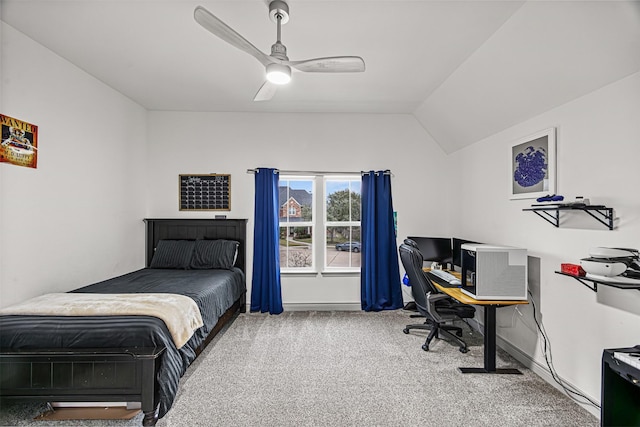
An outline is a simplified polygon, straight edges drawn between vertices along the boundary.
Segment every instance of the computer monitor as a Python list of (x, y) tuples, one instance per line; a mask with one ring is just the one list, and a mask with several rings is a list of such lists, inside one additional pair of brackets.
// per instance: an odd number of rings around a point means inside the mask
[(453, 237), (452, 242), (452, 262), (453, 266), (462, 267), (462, 261), (461, 248), (462, 244), (469, 243), (479, 243), (472, 241)]
[(423, 261), (435, 261), (441, 264), (452, 263), (451, 238), (421, 237), (407, 237), (416, 242), (419, 250), (423, 256)]

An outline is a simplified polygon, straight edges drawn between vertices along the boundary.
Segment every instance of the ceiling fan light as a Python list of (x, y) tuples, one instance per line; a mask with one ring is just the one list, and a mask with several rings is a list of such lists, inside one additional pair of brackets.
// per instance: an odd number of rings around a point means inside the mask
[(282, 85), (289, 83), (291, 79), (291, 68), (286, 65), (275, 63), (271, 63), (266, 66), (266, 77), (268, 81), (275, 84)]

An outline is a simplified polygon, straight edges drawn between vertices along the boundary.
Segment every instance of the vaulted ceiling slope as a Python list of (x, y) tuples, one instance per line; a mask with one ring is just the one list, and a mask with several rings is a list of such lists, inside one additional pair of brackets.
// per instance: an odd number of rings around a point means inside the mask
[(1, 0), (0, 19), (149, 110), (204, 111), (394, 113), (413, 114), (447, 153), (457, 150), (540, 113), (640, 71), (640, 1), (549, 1), (317, 0), (289, 0), (290, 20), (282, 29), (282, 39), (292, 60), (339, 55), (359, 55), (366, 61), (365, 73), (334, 74), (294, 73), (292, 83), (280, 89), (270, 102), (254, 102), (252, 98), (264, 80), (264, 67), (252, 57), (210, 34), (193, 20), (193, 10), (200, 3), (266, 54), (276, 39), (276, 26), (268, 17), (268, 0), (223, 1), (147, 0)]

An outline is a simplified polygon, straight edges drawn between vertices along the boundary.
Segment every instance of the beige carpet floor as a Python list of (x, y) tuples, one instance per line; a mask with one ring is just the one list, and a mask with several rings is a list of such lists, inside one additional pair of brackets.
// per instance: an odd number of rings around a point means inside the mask
[[(463, 324), (463, 328), (470, 352), (461, 354), (457, 346), (440, 339), (434, 340), (428, 353), (421, 349), (427, 331), (416, 331), (406, 335), (401, 331), (407, 323), (416, 323), (417, 319), (409, 319), (409, 313), (401, 311), (375, 313), (353, 312), (286, 312), (278, 316), (243, 313), (210, 344), (182, 378), (177, 398), (168, 414), (157, 423), (160, 427), (206, 426), (523, 426), (596, 427), (600, 422), (587, 411), (499, 349), (497, 360), (498, 367), (518, 367), (524, 375), (484, 375), (459, 373), (458, 366), (482, 366), (483, 355), (482, 336)], [(42, 422), (32, 420), (42, 408), (36, 404), (4, 404), (0, 410), (0, 425), (103, 426), (136, 426), (141, 424), (141, 415), (131, 420)]]

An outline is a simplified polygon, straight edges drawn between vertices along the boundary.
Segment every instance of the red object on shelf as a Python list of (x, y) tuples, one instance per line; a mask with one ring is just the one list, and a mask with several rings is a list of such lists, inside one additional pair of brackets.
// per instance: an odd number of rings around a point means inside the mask
[(584, 269), (579, 265), (567, 263), (562, 263), (561, 266), (561, 272), (568, 274), (574, 275), (575, 276), (579, 276), (583, 277), (586, 273)]

